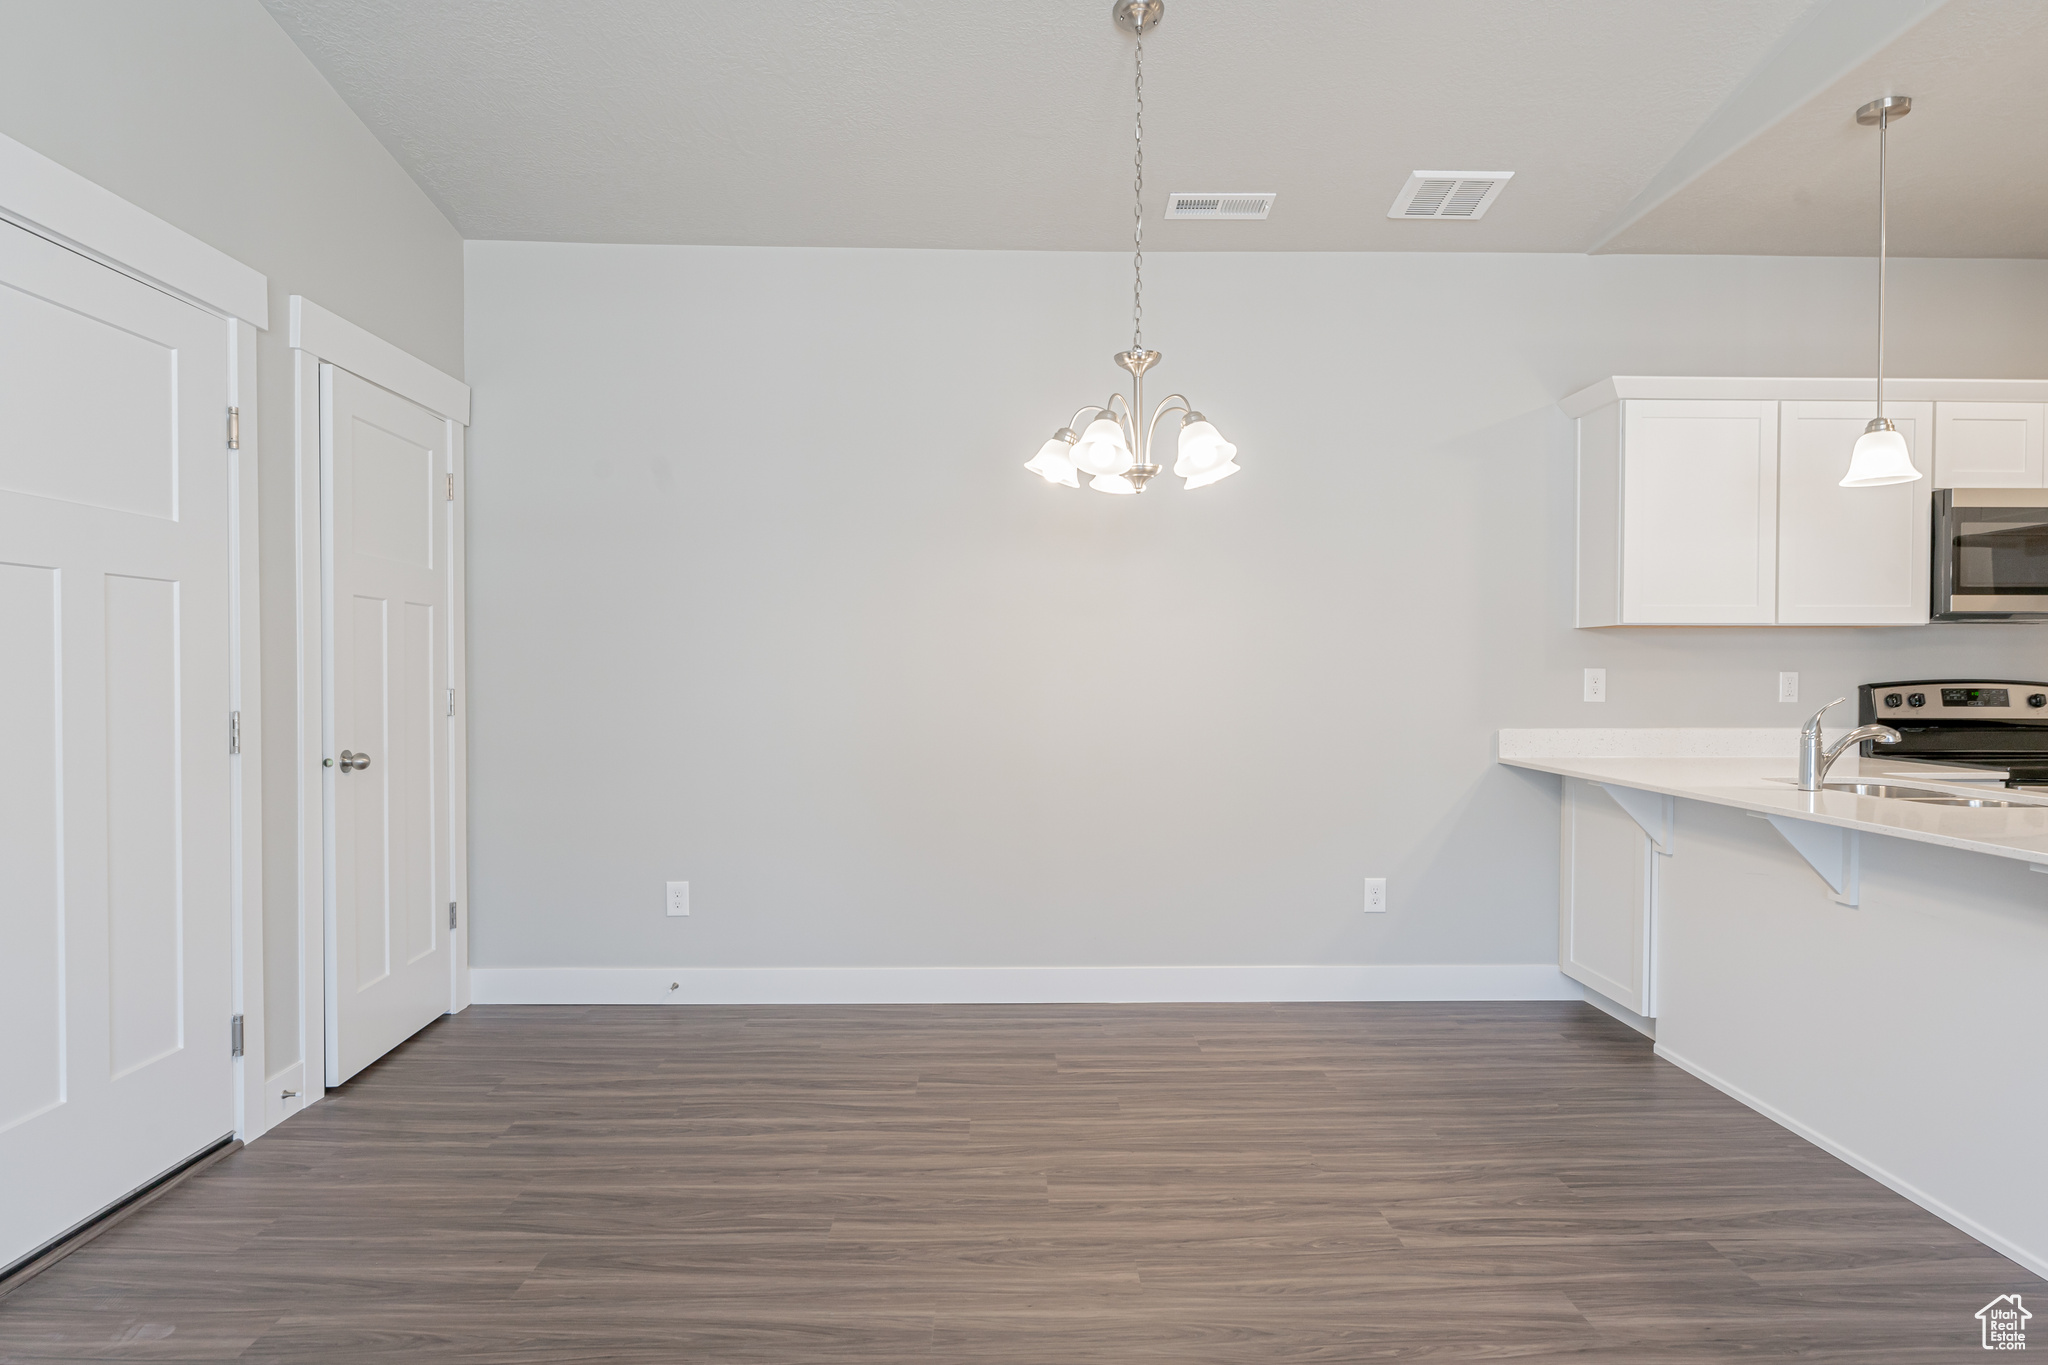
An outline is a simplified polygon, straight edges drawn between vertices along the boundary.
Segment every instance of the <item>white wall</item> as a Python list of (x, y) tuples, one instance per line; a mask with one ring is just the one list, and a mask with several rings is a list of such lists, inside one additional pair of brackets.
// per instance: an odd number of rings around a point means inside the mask
[[(1490, 736), (1501, 725), (1793, 725), (1810, 708), (1775, 702), (1776, 672), (1795, 668), (1816, 702), (1885, 674), (2048, 674), (2039, 627), (1579, 632), (1571, 629), (1573, 430), (1553, 400), (1608, 373), (1855, 374), (1868, 364), (1873, 263), (1859, 260), (1451, 255), (1156, 255), (1147, 261), (1146, 340), (1164, 351), (1155, 390), (1185, 389), (1242, 449), (1243, 475), (1191, 495), (1169, 479), (1139, 500), (1048, 487), (1018, 467), (1051, 430), (1122, 377), (1108, 357), (1128, 342), (1128, 256), (469, 243), (466, 336), (475, 399), (470, 514), (474, 957), (477, 966), (1099, 965), (1554, 962), (1556, 780), (1493, 765)], [(2048, 262), (1904, 262), (1894, 265), (1895, 374), (2048, 376)], [(1391, 878), (1391, 914), (1360, 913), (1364, 876)], [(692, 917), (663, 916), (666, 878), (692, 882)], [(1606, 667), (1612, 701), (1580, 702), (1580, 669)]]
[(292, 386), (285, 311), (288, 295), (301, 293), (453, 374), (462, 370), (462, 265), (459, 235), (255, 0), (4, 0), (0, 19), (0, 131), (268, 275), (273, 323), (259, 345), (261, 542), (265, 813), (266, 1063), (275, 1070), (296, 1057), (297, 928), (293, 756), (295, 707)]

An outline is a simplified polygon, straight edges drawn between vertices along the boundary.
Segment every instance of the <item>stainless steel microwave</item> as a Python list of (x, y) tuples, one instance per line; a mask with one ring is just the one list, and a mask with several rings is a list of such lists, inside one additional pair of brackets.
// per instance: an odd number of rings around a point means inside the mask
[(2048, 489), (2006, 488), (1935, 489), (1933, 500), (1931, 619), (1945, 621), (1996, 620), (2048, 620)]

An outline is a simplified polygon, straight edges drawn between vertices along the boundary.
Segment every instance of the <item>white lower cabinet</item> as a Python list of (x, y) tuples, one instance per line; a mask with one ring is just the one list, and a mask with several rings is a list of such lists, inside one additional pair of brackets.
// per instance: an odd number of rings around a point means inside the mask
[(1559, 967), (1567, 975), (1639, 1015), (1655, 1017), (1654, 942), (1658, 855), (1649, 834), (1601, 785), (1568, 777), (1563, 780), (1560, 857)]

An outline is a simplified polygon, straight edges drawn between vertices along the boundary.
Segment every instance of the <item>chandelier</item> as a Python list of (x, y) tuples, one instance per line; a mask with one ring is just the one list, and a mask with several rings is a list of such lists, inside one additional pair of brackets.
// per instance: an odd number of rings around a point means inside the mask
[(1078, 488), (1080, 474), (1089, 474), (1093, 490), (1120, 495), (1140, 494), (1162, 467), (1152, 459), (1153, 437), (1162, 418), (1170, 411), (1181, 412), (1174, 475), (1183, 478), (1189, 490), (1212, 484), (1239, 471), (1235, 448), (1182, 394), (1172, 394), (1161, 401), (1140, 433), (1144, 374), (1161, 360), (1161, 352), (1145, 349), (1142, 336), (1143, 34), (1161, 23), (1165, 0), (1112, 0), (1114, 23), (1136, 36), (1133, 210), (1134, 271), (1132, 346), (1112, 359), (1132, 376), (1131, 398), (1115, 392), (1104, 405), (1083, 407), (1047, 441), (1025, 467), (1050, 482)]

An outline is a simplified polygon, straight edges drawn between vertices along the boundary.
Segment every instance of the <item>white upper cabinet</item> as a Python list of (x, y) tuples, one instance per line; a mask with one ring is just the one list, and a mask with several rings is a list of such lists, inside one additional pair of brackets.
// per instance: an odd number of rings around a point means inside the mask
[(1932, 500), (1939, 487), (2048, 487), (2048, 380), (1901, 379), (1886, 382), (1887, 407), (1924, 478), (1901, 486), (1840, 488), (1856, 441), (1875, 412), (1873, 380), (1615, 376), (1559, 400), (1578, 424), (1576, 624), (1581, 627), (1706, 625), (1879, 626), (1923, 624), (1929, 619)]
[(1942, 402), (1935, 405), (1935, 487), (2044, 487), (2043, 430), (2048, 404), (2021, 402)]
[[(1866, 489), (1838, 486), (1872, 413), (1871, 404), (1845, 401), (1788, 401), (1781, 404), (1778, 497), (1779, 548), (1776, 621), (1780, 624), (1884, 625), (1925, 623), (1929, 610), (1931, 479)], [(1923, 474), (1928, 472), (1934, 404), (1895, 401), (1886, 408)]]
[(1777, 543), (1775, 491), (1778, 455), (1777, 404), (1742, 400), (1629, 400), (1619, 405), (1618, 426), (1582, 444), (1581, 493), (1597, 505), (1594, 517), (1582, 505), (1580, 554), (1612, 563), (1590, 594), (1582, 581), (1580, 625), (1767, 624), (1774, 620)]

